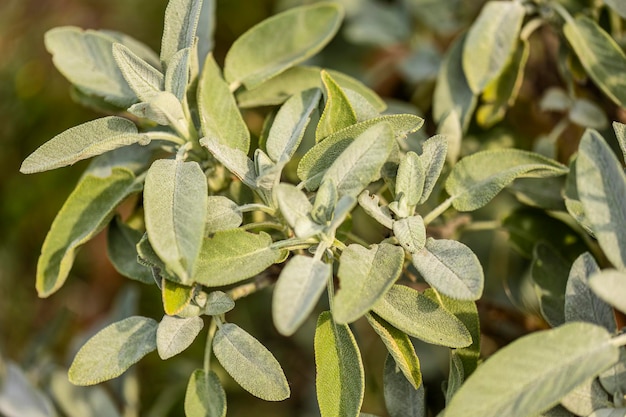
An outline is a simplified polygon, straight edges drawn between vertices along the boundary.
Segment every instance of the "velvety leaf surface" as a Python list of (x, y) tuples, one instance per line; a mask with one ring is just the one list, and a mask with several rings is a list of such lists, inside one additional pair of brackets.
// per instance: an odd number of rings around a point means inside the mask
[(324, 70), (322, 70), (321, 76), (324, 87), (325, 97), (325, 106), (317, 126), (316, 133), (316, 142), (319, 142), (332, 134), (356, 123), (357, 119), (356, 114), (352, 106), (345, 93), (333, 78)]
[(179, 101), (184, 102), (187, 98), (187, 89), (190, 79), (190, 74), (192, 47), (181, 50), (174, 54), (168, 64), (164, 82), (165, 91), (171, 92)]
[(193, 46), (203, 1), (201, 0), (170, 0), (165, 11), (164, 28), (161, 43), (161, 51), (160, 58), (163, 64), (167, 66), (172, 56), (181, 50)]
[(161, 285), (163, 306), (166, 314), (171, 315), (175, 315), (181, 312), (185, 307), (189, 305), (193, 297), (194, 293), (193, 287), (187, 286), (165, 279), (163, 279)]
[(232, 298), (225, 293), (221, 291), (214, 291), (209, 293), (207, 298), (205, 310), (205, 314), (210, 315), (220, 315), (225, 313), (231, 310), (235, 307), (235, 303)]
[(392, 229), (394, 220), (390, 211), (386, 206), (380, 206), (380, 198), (375, 194), (370, 195), (368, 190), (364, 190), (358, 197), (358, 202), (361, 207), (368, 215), (381, 224), (389, 229)]
[(423, 385), (419, 385), (417, 389), (407, 380), (390, 355), (385, 361), (383, 379), (385, 404), (390, 417), (426, 417), (427, 413), (425, 398), (425, 390)]
[(165, 315), (159, 324), (156, 332), (157, 350), (160, 357), (164, 360), (168, 359), (180, 353), (189, 347), (193, 342), (204, 326), (202, 318), (198, 317), (182, 318)]
[(418, 253), (419, 251), (423, 249), (426, 243), (426, 229), (422, 217), (418, 215), (394, 221), (392, 227), (394, 234), (403, 248), (408, 252), (412, 254)]
[(253, 189), (257, 189), (256, 176), (256, 172), (254, 162), (247, 157), (247, 154), (238, 149), (234, 149), (219, 142), (216, 138), (205, 137), (200, 140), (200, 144), (208, 149), (215, 158), (226, 167), (229, 171), (235, 175), (244, 183)]
[(238, 208), (237, 204), (228, 198), (223, 196), (208, 196), (207, 209), (206, 233), (211, 234), (221, 230), (227, 230), (239, 227), (242, 222), (242, 213), (237, 210)]
[(568, 410), (577, 415), (581, 415), (588, 416), (598, 409), (610, 407), (613, 405), (609, 400), (609, 396), (608, 394), (599, 383), (597, 377), (586, 381), (571, 391), (561, 399), (561, 405)]
[(148, 102), (156, 94), (164, 90), (164, 75), (135, 54), (130, 49), (123, 45), (119, 44), (114, 44), (112, 48), (113, 52), (113, 56), (119, 68), (128, 84), (141, 101)]
[(213, 371), (206, 372), (202, 369), (197, 369), (192, 373), (187, 387), (184, 406), (186, 417), (226, 417), (227, 406), (226, 403), (226, 395), (218, 377)]
[(420, 201), (424, 187), (425, 179), (425, 168), (420, 157), (415, 152), (407, 152), (400, 162), (395, 180), (395, 189), (396, 201), (402, 196), (404, 200), (403, 205), (407, 206), (408, 210), (403, 217), (407, 217), (411, 215), (414, 208)]

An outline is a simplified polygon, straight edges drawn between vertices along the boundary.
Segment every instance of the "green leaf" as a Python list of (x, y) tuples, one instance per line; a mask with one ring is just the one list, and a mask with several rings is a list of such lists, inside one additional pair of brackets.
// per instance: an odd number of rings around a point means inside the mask
[(400, 196), (404, 196), (404, 205), (408, 206), (403, 217), (407, 217), (413, 214), (414, 209), (421, 199), (425, 181), (425, 168), (422, 163), (422, 160), (416, 153), (409, 151), (401, 160), (397, 171), (397, 175), (395, 179), (395, 195), (396, 201), (399, 201)]
[(365, 190), (359, 195), (358, 200), (359, 204), (364, 211), (371, 217), (378, 222), (389, 229), (392, 229), (394, 220), (391, 213), (387, 207), (379, 205), (380, 201), (379, 197), (376, 194), (370, 195), (369, 190)]
[(398, 329), (412, 336), (429, 343), (456, 348), (465, 347), (472, 343), (470, 334), (461, 321), (452, 314), (431, 299), (408, 287), (400, 285), (394, 285), (389, 290), (372, 308), (375, 313)]
[(165, 263), (166, 267), (184, 283), (190, 283), (193, 275), (194, 265), (199, 254), (204, 235), (206, 217), (208, 192), (206, 178), (197, 162), (185, 162), (178, 160), (157, 160), (151, 166), (146, 177), (144, 196), (144, 204), (146, 228), (151, 245), (155, 252)]
[(37, 267), (36, 287), (39, 297), (47, 297), (59, 289), (65, 281), (71, 268), (78, 248), (93, 237), (104, 228), (112, 216), (115, 209), (127, 196), (141, 190), (141, 184), (136, 183), (133, 173), (123, 168), (114, 168), (110, 176), (103, 178), (88, 174), (82, 178), (68, 198), (54, 220), (43, 244)]
[(588, 379), (594, 377), (617, 361), (619, 352), (617, 347), (611, 344), (611, 336), (604, 328), (586, 323), (570, 323), (552, 330), (537, 332), (519, 339), (500, 350), (481, 365), (465, 382), (455, 395), (444, 413), (445, 417), (469, 416), (496, 417), (511, 415), (528, 416), (537, 414), (556, 404), (563, 396)]
[(188, 417), (226, 417), (227, 406), (226, 403), (226, 395), (218, 377), (213, 371), (206, 372), (204, 369), (197, 369), (192, 374), (188, 383), (186, 392), (184, 405), (185, 415)]
[(625, 417), (626, 415), (626, 408), (616, 408), (610, 407), (612, 408), (605, 408), (596, 410), (596, 411), (588, 416), (589, 417)]
[(324, 87), (325, 97), (325, 107), (317, 126), (316, 133), (316, 142), (319, 142), (332, 134), (356, 123), (357, 119), (355, 112), (345, 93), (333, 78), (325, 70), (321, 70), (321, 76)]
[(366, 317), (370, 325), (380, 337), (394, 361), (393, 365), (398, 367), (404, 376), (406, 381), (416, 390), (421, 386), (422, 378), (419, 359), (416, 354), (412, 342), (407, 334), (397, 329), (374, 314), (367, 314)]
[[(68, 381), (67, 372), (60, 370), (53, 372), (50, 379), (49, 390), (57, 404), (66, 417), (120, 417), (117, 406), (111, 398), (106, 389), (101, 386), (83, 387), (75, 386)], [(34, 403), (34, 401), (26, 401), (17, 399), (24, 404)], [(29, 411), (26, 415), (35, 417), (35, 412)], [(9, 412), (7, 417), (12, 417)], [(1, 405), (0, 410), (4, 411)]]
[(312, 190), (316, 189), (321, 182), (323, 174), (356, 139), (358, 137), (371, 128), (380, 124), (388, 123), (393, 130), (396, 139), (404, 138), (410, 133), (417, 131), (423, 124), (423, 119), (412, 115), (403, 114), (399, 115), (391, 115), (383, 116), (358, 123), (347, 128), (330, 136), (309, 150), (301, 159), (297, 169), (298, 178), (306, 182), (307, 189)]
[[(106, 29), (104, 30), (98, 30), (97, 33), (108, 36), (114, 40), (114, 42), (125, 45), (140, 58), (145, 61), (158, 70), (161, 70), (161, 64), (158, 55), (147, 45), (124, 33)], [(85, 32), (91, 32), (89, 29)], [(109, 52), (111, 52), (111, 48), (109, 48)]]
[(232, 85), (244, 84), (248, 89), (254, 88), (265, 81), (293, 66), (309, 58), (321, 50), (333, 37), (339, 28), (344, 13), (338, 4), (327, 2), (312, 5), (294, 8), (267, 19), (250, 29), (235, 41), (228, 52), (225, 59), (225, 78)]
[(296, 228), (299, 223), (313, 223), (309, 216), (312, 209), (312, 205), (304, 193), (296, 187), (290, 184), (284, 183), (280, 183), (275, 187), (274, 192), (281, 213), (287, 222), (292, 228)]
[(325, 173), (321, 181), (331, 180), (336, 184), (339, 197), (347, 195), (356, 197), (369, 184), (379, 178), (381, 169), (392, 151), (395, 140), (391, 126), (387, 122), (372, 127), (357, 137), (335, 160)]
[(614, 130), (617, 139), (622, 152), (622, 156), (626, 161), (626, 125), (618, 122), (613, 122), (612, 126)]
[(594, 102), (584, 98), (577, 98), (573, 103), (568, 115), (571, 121), (581, 126), (596, 129), (606, 129), (608, 126), (608, 119), (604, 110), (604, 109)]
[(408, 252), (412, 254), (417, 253), (424, 248), (426, 241), (426, 229), (422, 217), (417, 215), (394, 221), (392, 226), (393, 232), (401, 246)]
[(214, 139), (221, 144), (241, 151), (247, 155), (250, 144), (250, 134), (236, 103), (233, 95), (230, 91), (212, 54), (208, 54), (198, 85), (198, 95), (197, 99), (202, 129), (204, 136)]
[(79, 161), (119, 148), (137, 143), (146, 146), (151, 140), (145, 135), (139, 134), (135, 125), (132, 121), (120, 117), (110, 116), (84, 123), (69, 129), (53, 138), (42, 145), (24, 160), (19, 171), (25, 174), (45, 171), (74, 164)]
[(270, 158), (275, 162), (280, 164), (289, 161), (299, 146), (311, 117), (312, 112), (316, 109), (321, 96), (321, 91), (318, 89), (309, 89), (293, 95), (279, 110), (274, 119), (269, 132), (266, 143), (267, 152)]
[(224, 368), (240, 386), (252, 394), (266, 401), (281, 401), (289, 397), (290, 393), (289, 386), (282, 369), (275, 357), (255, 338), (233, 323), (225, 323), (218, 330), (213, 341), (213, 351), (216, 357)]
[(608, 394), (599, 383), (597, 377), (584, 382), (566, 395), (561, 400), (561, 405), (568, 410), (577, 415), (589, 416), (596, 410), (607, 407), (611, 407), (613, 404), (609, 400)]
[(592, 276), (589, 283), (594, 292), (602, 299), (617, 309), (625, 313), (626, 313), (626, 284), (626, 272), (611, 269), (607, 269), (599, 272)]
[(112, 46), (113, 56), (125, 79), (138, 98), (142, 101), (149, 102), (153, 96), (164, 90), (164, 77), (162, 73), (150, 65), (135, 54), (127, 47), (117, 43)]
[(620, 15), (621, 17), (626, 18), (626, 4), (625, 4), (619, 0), (604, 0), (604, 3), (607, 5)]
[(460, 211), (472, 211), (484, 206), (504, 188), (517, 178), (540, 178), (564, 175), (568, 172), (567, 167), (555, 161), (538, 154), (516, 149), (496, 149), (476, 153), (464, 158), (456, 164), (446, 181), (445, 186), (446, 190), (454, 200), (453, 207)]
[(327, 311), (322, 313), (318, 320), (314, 339), (316, 370), (316, 385), (317, 397), (322, 417), (358, 417), (364, 395), (364, 372), (363, 365), (358, 347), (348, 325), (341, 325), (334, 322), (331, 313)]
[(232, 284), (252, 277), (263, 271), (282, 257), (280, 251), (271, 248), (272, 238), (266, 233), (255, 234), (239, 229), (232, 230), (216, 232), (212, 238), (205, 239), (196, 268), (196, 274), (194, 278), (197, 282), (207, 286), (220, 286)]
[(478, 300), (482, 294), (484, 283), (484, 274), (478, 258), (469, 248), (460, 242), (452, 240), (427, 238), (424, 248), (412, 254), (412, 262), (417, 270), (430, 285), (443, 294), (452, 298), (462, 300)]
[(626, 392), (626, 350), (620, 348), (620, 359), (617, 364), (603, 372), (599, 377), (599, 381), (604, 389), (609, 393), (613, 393), (614, 396), (619, 392)]
[(447, 385), (445, 395), (446, 399), (446, 403), (449, 403), (453, 396), (458, 390), (461, 386), (465, 378), (463, 364), (460, 358), (453, 349), (450, 351), (449, 374), (448, 379), (445, 384)]
[(427, 201), (432, 192), (441, 173), (446, 160), (448, 145), (446, 137), (442, 135), (436, 135), (426, 140), (422, 145), (422, 152), (420, 158), (424, 167), (424, 184), (422, 194), (417, 204), (422, 204)]
[(394, 361), (391, 356), (387, 356), (384, 367), (384, 373), (383, 377), (384, 385), (384, 397), (386, 406), (390, 417), (426, 417), (427, 413), (425, 397), (425, 390), (423, 385), (419, 385), (417, 389), (409, 383)]
[(253, 161), (248, 158), (247, 154), (238, 149), (231, 148), (231, 147), (220, 143), (216, 138), (205, 137), (200, 140), (200, 144), (208, 149), (214, 157), (228, 169), (232, 173), (240, 179), (244, 184), (253, 189), (257, 189), (256, 178), (256, 170)]
[(165, 13), (164, 26), (161, 44), (161, 50), (160, 59), (164, 66), (168, 66), (172, 57), (180, 50), (193, 46), (196, 35), (200, 13), (202, 6), (202, 0), (169, 0)]
[(575, 19), (568, 19), (563, 28), (564, 34), (588, 74), (598, 87), (612, 100), (620, 107), (626, 106), (626, 80), (614, 75), (626, 72), (626, 56), (620, 47), (611, 36), (607, 33), (593, 20), (585, 16), (579, 16)]
[(525, 14), (525, 8), (521, 3), (504, 1), (489, 1), (485, 5), (477, 18), (469, 29), (463, 48), (462, 67), (467, 77), (468, 85), (475, 94), (480, 94), (490, 82), (501, 74), (515, 49)]
[(273, 321), (279, 333), (285, 336), (291, 336), (312, 312), (327, 284), (328, 280), (332, 274), (332, 265), (310, 257), (301, 255), (296, 255), (285, 265), (280, 274), (273, 293), (272, 312)]
[(118, 40), (105, 33), (91, 30), (84, 31), (76, 27), (67, 26), (52, 29), (47, 32), (44, 39), (46, 48), (53, 56), (53, 61), (58, 70), (73, 84), (83, 92), (103, 98), (106, 102), (121, 108), (126, 108), (137, 101), (135, 94), (127, 84), (112, 55), (112, 45)]
[(168, 65), (165, 75), (164, 86), (165, 90), (175, 95), (180, 102), (184, 102), (187, 98), (187, 89), (190, 79), (190, 71), (192, 48), (185, 48), (173, 55)]
[(68, 374), (71, 382), (76, 385), (94, 385), (119, 376), (146, 355), (156, 349), (156, 335), (158, 324), (154, 319), (138, 316), (133, 316), (107, 326), (84, 344), (75, 357)]
[(211, 234), (223, 230), (227, 230), (236, 228), (240, 226), (243, 218), (241, 213), (238, 209), (237, 204), (228, 198), (223, 196), (209, 196), (207, 202), (206, 234)]
[(201, 317), (182, 318), (165, 315), (158, 326), (156, 334), (157, 351), (161, 359), (166, 360), (182, 352), (190, 346), (205, 325)]
[(216, 0), (203, 0), (202, 7), (200, 13), (198, 25), (196, 33), (198, 40), (197, 49), (198, 47), (198, 59), (201, 66), (208, 55), (213, 49), (215, 42), (214, 38), (216, 23)]
[(578, 194), (583, 205), (586, 217), (590, 223), (598, 242), (609, 260), (614, 266), (620, 269), (626, 269), (626, 212), (623, 206), (623, 201), (626, 201), (626, 177), (620, 163), (611, 149), (598, 132), (588, 129), (583, 136), (579, 146), (579, 152), (576, 164), (576, 175)]
[(137, 243), (141, 240), (143, 233), (133, 228), (122, 222), (120, 218), (116, 217), (109, 225), (107, 232), (107, 250), (108, 258), (119, 273), (129, 278), (148, 284), (153, 284), (154, 280), (150, 269), (140, 264), (137, 259), (138, 254), (136, 248)]
[(214, 291), (209, 294), (207, 298), (205, 310), (205, 314), (210, 315), (219, 315), (224, 314), (233, 309), (235, 305), (235, 303), (232, 298), (225, 293), (220, 291)]
[(532, 278), (537, 288), (537, 292), (540, 299), (540, 306), (542, 315), (551, 326), (555, 327), (565, 323), (565, 315), (564, 310), (566, 289), (570, 267), (570, 261), (555, 247), (543, 241), (539, 241), (535, 246), (533, 254), (533, 261), (531, 269)]
[[(356, 122), (360, 122), (377, 117), (381, 114), (377, 109), (368, 99), (358, 92), (345, 87), (341, 87), (351, 106), (354, 111), (356, 118)], [(333, 80), (339, 85), (336, 79)], [(325, 70), (325, 72), (329, 74), (329, 72)]]
[(163, 278), (161, 287), (163, 306), (166, 314), (171, 315), (177, 315), (182, 311), (190, 304), (194, 294), (194, 290), (193, 287), (182, 285)]
[(369, 311), (372, 307), (391, 287), (400, 276), (404, 262), (404, 252), (400, 247), (384, 243), (373, 245), (368, 249), (358, 244), (351, 244), (341, 254), (338, 273), (340, 288), (333, 300), (332, 313), (335, 322), (339, 324), (345, 324), (353, 322)]
[(336, 186), (332, 180), (328, 179), (323, 181), (316, 193), (314, 202), (311, 211), (311, 217), (318, 223), (324, 225), (332, 221), (338, 201), (338, 191)]

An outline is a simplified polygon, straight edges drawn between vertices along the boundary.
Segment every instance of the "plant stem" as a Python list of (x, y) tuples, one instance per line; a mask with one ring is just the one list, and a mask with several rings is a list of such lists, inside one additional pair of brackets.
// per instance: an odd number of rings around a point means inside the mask
[(424, 217), (424, 223), (426, 226), (446, 211), (452, 204), (455, 198), (455, 197), (451, 196), (434, 209)]
[(474, 222), (462, 228), (462, 232), (475, 232), (480, 231), (495, 230), (499, 229), (502, 225), (501, 221), (495, 220), (490, 221), (484, 221)]
[(246, 284), (241, 285), (228, 291), (227, 294), (235, 301), (269, 286), (274, 282), (273, 278), (268, 274), (263, 274), (258, 276), (254, 281)]
[(246, 204), (238, 207), (236, 210), (241, 213), (248, 212), (250, 212), (258, 210), (273, 216), (276, 214), (276, 210), (266, 205), (262, 204), (254, 203), (249, 203), (251, 204)]
[(183, 145), (187, 142), (184, 139), (174, 134), (168, 132), (156, 131), (152, 131), (144, 133), (152, 140), (161, 140), (165, 141), (179, 145)]
[(207, 374), (210, 370), (210, 363), (212, 355), (212, 345), (213, 339), (217, 329), (217, 322), (215, 318), (212, 317), (210, 326), (207, 334), (207, 338), (205, 348), (203, 367)]
[(626, 345), (626, 333), (623, 333), (611, 339), (610, 343), (614, 346), (620, 347)]
[(240, 229), (244, 230), (248, 230), (258, 228), (269, 228), (284, 232), (286, 231), (286, 230), (285, 226), (279, 223), (277, 223), (269, 221), (264, 221), (266, 222), (257, 222), (243, 225), (239, 227)]
[(302, 249), (306, 249), (317, 243), (319, 243), (316, 239), (312, 238), (305, 239), (297, 238), (291, 238), (293, 239), (281, 240), (283, 241), (274, 242), (270, 247), (273, 249), (285, 249), (289, 250)]

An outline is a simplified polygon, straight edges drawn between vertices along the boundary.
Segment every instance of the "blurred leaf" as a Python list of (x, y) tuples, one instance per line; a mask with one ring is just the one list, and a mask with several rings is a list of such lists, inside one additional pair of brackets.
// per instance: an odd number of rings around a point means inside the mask
[(15, 363), (9, 362), (6, 365), (6, 374), (3, 382), (0, 386), (0, 412), (3, 416), (10, 417), (56, 417), (57, 415), (50, 400), (29, 381), (23, 371)]
[(158, 324), (154, 319), (138, 316), (133, 316), (112, 324), (103, 329), (90, 339), (78, 352), (69, 370), (69, 378), (72, 383), (78, 385), (93, 385), (119, 376), (146, 355), (156, 349), (156, 335)]
[(186, 48), (193, 46), (200, 16), (202, 5), (202, 0), (169, 0), (165, 13), (163, 33), (161, 43), (161, 50), (160, 59), (164, 66), (168, 66), (171, 59), (177, 52)]
[(322, 313), (319, 317), (317, 324), (314, 343), (315, 349), (316, 375), (316, 387), (318, 403), (322, 417), (358, 417), (364, 395), (364, 371), (359, 349), (348, 325), (341, 325), (334, 322), (331, 313), (327, 311)]
[(422, 383), (416, 389), (400, 371), (401, 367), (397, 366), (392, 357), (388, 355), (384, 365), (383, 384), (385, 404), (390, 417), (427, 417), (424, 385)]
[(569, 110), (573, 103), (567, 92), (559, 87), (549, 87), (544, 93), (539, 104), (541, 111), (548, 111), (565, 112)]
[[(53, 373), (50, 380), (50, 391), (59, 407), (67, 417), (121, 417), (116, 405), (107, 392), (102, 386), (83, 387), (75, 386), (68, 381), (67, 373), (59, 370)], [(33, 414), (26, 414), (30, 416)]]
[(164, 91), (164, 77), (162, 73), (150, 65), (135, 54), (126, 46), (115, 43), (112, 48), (114, 59), (128, 84), (140, 100), (145, 102), (149, 102), (155, 94)]
[(566, 209), (563, 196), (563, 191), (566, 186), (566, 178), (562, 176), (557, 177), (539, 178), (519, 178), (515, 180), (509, 185), (508, 190), (522, 203), (529, 206), (546, 210), (565, 211)]
[(620, 361), (612, 367), (608, 369), (599, 376), (599, 381), (604, 389), (609, 393), (613, 393), (614, 396), (621, 392), (621, 393), (626, 392), (626, 350), (620, 349)]
[(593, 378), (586, 381), (571, 391), (561, 399), (561, 405), (565, 407), (568, 410), (577, 415), (589, 416), (596, 410), (603, 408), (612, 406), (612, 402), (609, 401), (609, 397), (607, 393), (602, 387), (596, 378)]
[(393, 221), (393, 232), (401, 246), (408, 252), (412, 254), (417, 253), (423, 249), (426, 243), (426, 229), (422, 217), (418, 215)]
[(206, 372), (202, 369), (196, 369), (190, 377), (187, 387), (184, 406), (186, 417), (226, 417), (227, 406), (226, 403), (226, 395), (218, 377), (213, 371)]
[(589, 417), (625, 417), (626, 415), (626, 408), (616, 408), (612, 407), (610, 408), (598, 409), (593, 413), (588, 416)]
[(200, 64), (204, 63), (207, 56), (213, 49), (215, 42), (214, 38), (216, 23), (216, 0), (203, 0), (196, 33), (198, 40), (198, 60)]
[(225, 323), (217, 330), (213, 343), (213, 352), (220, 363), (239, 385), (252, 394), (266, 401), (281, 401), (289, 397), (290, 393), (289, 386), (282, 369), (275, 357), (255, 338), (233, 323)]
[(626, 18), (626, 4), (625, 4), (619, 0), (603, 0), (606, 5), (607, 5), (620, 15), (621, 17)]
[(565, 323), (565, 314), (564, 310), (565, 300), (565, 294), (570, 268), (570, 263), (558, 249), (542, 240), (535, 245), (531, 270), (532, 277), (537, 289), (542, 315), (551, 326), (555, 327)]
[(422, 152), (420, 158), (424, 167), (424, 184), (421, 196), (417, 204), (422, 204), (427, 201), (433, 190), (440, 176), (445, 163), (448, 149), (447, 137), (440, 135), (436, 135), (426, 140), (422, 145)]
[(182, 318), (165, 315), (162, 319), (158, 326), (156, 334), (157, 351), (161, 359), (166, 360), (180, 353), (189, 347), (193, 342), (204, 326), (202, 318), (198, 317)]
[(108, 258), (119, 273), (127, 277), (141, 282), (147, 284), (153, 284), (154, 280), (150, 269), (140, 264), (137, 259), (138, 255), (136, 248), (144, 233), (132, 228), (123, 222), (117, 217), (110, 222), (107, 231), (107, 250)]
[(446, 382), (446, 390), (445, 394), (446, 400), (446, 404), (450, 402), (454, 395), (462, 385), (465, 379), (464, 372), (463, 364), (459, 356), (457, 355), (455, 350), (450, 350), (449, 371), (448, 379)]
[(614, 130), (617, 139), (622, 153), (623, 159), (626, 160), (626, 125), (618, 122), (613, 122), (612, 126)]
[(625, 313), (626, 313), (626, 284), (626, 274), (625, 272), (612, 269), (606, 269), (597, 273), (591, 277), (589, 283), (594, 292), (602, 299), (617, 309)]
[(581, 126), (596, 129), (603, 129), (607, 128), (609, 123), (606, 115), (603, 109), (591, 101), (583, 98), (579, 98), (574, 101), (569, 113), (569, 117), (571, 121)]
[(317, 143), (321, 141), (332, 134), (352, 125), (357, 122), (356, 114), (351, 104), (343, 90), (325, 70), (321, 70), (321, 76), (324, 87), (325, 106), (317, 126), (315, 135)]

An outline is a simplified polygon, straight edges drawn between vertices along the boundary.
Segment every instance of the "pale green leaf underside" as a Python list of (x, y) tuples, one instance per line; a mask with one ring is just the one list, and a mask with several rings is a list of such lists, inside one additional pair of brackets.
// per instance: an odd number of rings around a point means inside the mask
[(281, 213), (287, 222), (292, 228), (296, 228), (299, 222), (313, 222), (309, 217), (312, 209), (312, 205), (304, 193), (296, 187), (287, 183), (279, 183), (274, 189), (274, 193)]
[(147, 136), (138, 133), (137, 128), (133, 122), (125, 118), (110, 116), (87, 122), (69, 129), (46, 142), (25, 159), (20, 168), (20, 172), (27, 174), (45, 171), (74, 164), (79, 161), (119, 148), (136, 143), (147, 145), (150, 140)]
[(133, 316), (109, 325), (86, 342), (76, 355), (68, 373), (70, 382), (77, 385), (93, 385), (119, 376), (146, 355), (156, 349), (156, 335), (158, 324), (154, 319), (138, 316)]
[(479, 367), (463, 385), (453, 398), (445, 412), (445, 417), (477, 416), (486, 417), (498, 417), (510, 415), (530, 416), (538, 414), (556, 404), (562, 397), (584, 381), (595, 376), (618, 360), (619, 349), (610, 343), (610, 335), (604, 328), (586, 323), (570, 323), (552, 330), (538, 332), (522, 338), (500, 350)]
[(317, 53), (330, 41), (339, 28), (344, 13), (338, 4), (327, 2), (323, 2), (309, 6), (297, 7), (269, 18), (258, 24), (239, 37), (232, 45), (225, 58), (225, 78), (231, 84), (244, 84), (248, 89), (253, 88), (290, 67), (296, 65)]
[(173, 94), (180, 102), (184, 102), (187, 97), (187, 88), (189, 84), (192, 48), (186, 48), (179, 51), (172, 56), (171, 60), (168, 64), (167, 70), (165, 74), (164, 86), (165, 90)]
[(135, 183), (135, 178), (132, 172), (121, 168), (114, 168), (110, 176), (103, 178), (90, 175), (83, 177), (66, 201), (54, 220), (43, 244), (37, 267), (36, 287), (40, 297), (47, 297), (60, 288), (66, 280), (73, 263), (77, 249), (104, 228), (113, 214), (114, 209), (130, 194), (137, 192), (141, 189), (141, 185)]
[(368, 215), (381, 224), (389, 229), (392, 229), (394, 220), (390, 211), (386, 206), (380, 206), (380, 199), (376, 194), (370, 195), (368, 190), (364, 190), (358, 197), (358, 202), (361, 207)]
[(208, 149), (218, 161), (224, 165), (229, 171), (235, 175), (244, 183), (253, 189), (257, 189), (256, 178), (256, 172), (254, 162), (247, 157), (247, 154), (238, 149), (235, 149), (221, 143), (217, 138), (205, 137), (200, 140), (200, 144)]
[(206, 234), (211, 234), (221, 230), (227, 230), (239, 227), (243, 220), (241, 211), (239, 213), (237, 204), (228, 198), (223, 196), (209, 196), (207, 202)]
[(342, 252), (338, 273), (340, 288), (333, 301), (332, 314), (335, 321), (340, 324), (345, 324), (353, 322), (369, 311), (372, 307), (396, 281), (402, 271), (404, 260), (404, 252), (400, 247), (384, 243), (373, 245), (368, 249), (358, 244), (351, 244)]
[(197, 369), (192, 373), (187, 386), (184, 405), (185, 415), (188, 417), (226, 417), (227, 406), (226, 403), (226, 395), (218, 377), (213, 371), (206, 372), (202, 369)]
[[(395, 189), (396, 201), (403, 195), (406, 206), (407, 204), (411, 210), (417, 205), (421, 198), (424, 187), (425, 179), (425, 168), (420, 157), (415, 152), (408, 152), (400, 162), (395, 180)], [(406, 214), (411, 216), (412, 212)]]
[(390, 417), (427, 417), (424, 386), (420, 384), (417, 389), (413, 386), (407, 380), (404, 374), (400, 371), (401, 369), (394, 360), (389, 355), (385, 361), (383, 378), (385, 403)]
[(359, 349), (348, 325), (340, 325), (335, 323), (330, 312), (324, 312), (319, 317), (314, 338), (316, 370), (316, 387), (318, 403), (322, 417), (358, 417), (364, 395), (364, 371)]
[(192, 46), (195, 38), (202, 5), (202, 0), (170, 0), (165, 11), (164, 28), (161, 43), (161, 51), (160, 58), (163, 64), (168, 64), (170, 60), (178, 51)]
[(594, 275), (590, 279), (590, 285), (594, 292), (602, 299), (622, 312), (626, 313), (626, 272), (610, 269), (606, 269)]
[(257, 340), (252, 336), (236, 325), (231, 323), (226, 323), (221, 326), (216, 333), (213, 342), (213, 351), (216, 357), (224, 368), (245, 390), (258, 397), (267, 401), (281, 401), (289, 397), (290, 393), (289, 386), (282, 369), (275, 357)]
[(203, 320), (199, 317), (182, 318), (165, 315), (159, 324), (156, 332), (157, 350), (160, 357), (164, 360), (168, 359), (182, 352), (190, 346), (204, 326)]
[(164, 90), (164, 75), (135, 54), (126, 46), (115, 43), (112, 48), (114, 58), (119, 68), (128, 84), (140, 100), (146, 102), (150, 101), (153, 96)]
[(392, 225), (393, 232), (401, 246), (408, 252), (412, 254), (416, 254), (423, 249), (426, 243), (426, 230), (422, 216), (417, 215), (401, 219), (395, 220)]

